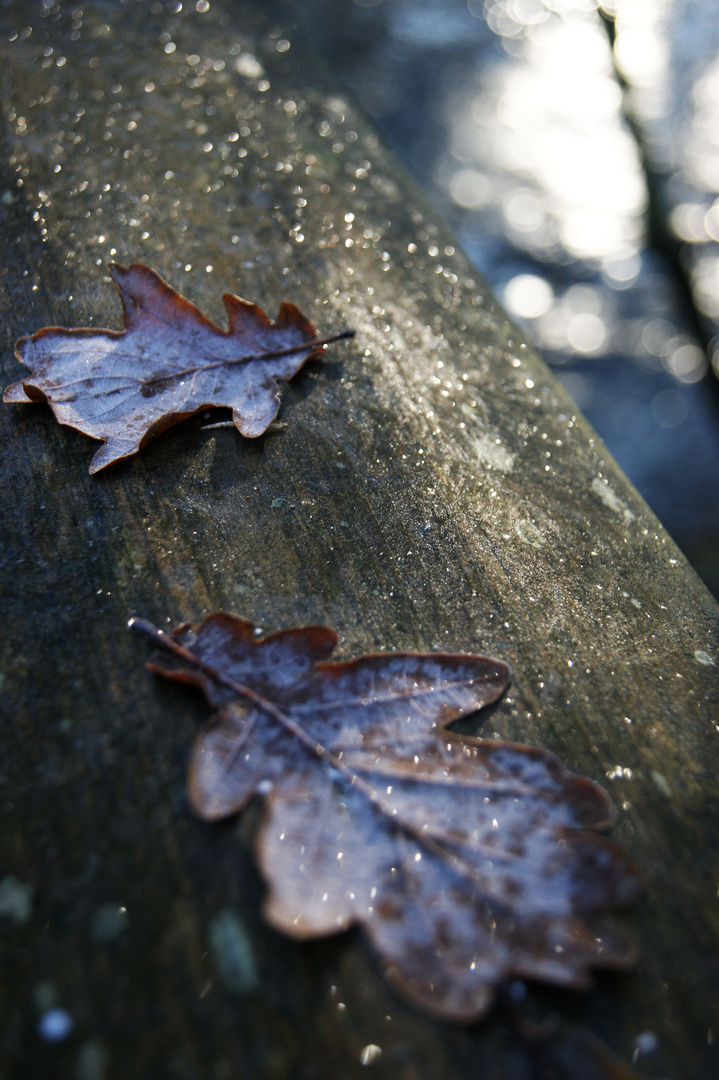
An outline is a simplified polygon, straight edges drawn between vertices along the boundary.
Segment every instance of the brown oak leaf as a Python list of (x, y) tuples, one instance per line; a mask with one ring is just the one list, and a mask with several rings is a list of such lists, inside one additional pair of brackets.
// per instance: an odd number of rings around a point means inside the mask
[(199, 686), (217, 712), (197, 738), (190, 766), (189, 798), (199, 816), (213, 821), (238, 812), (255, 794), (264, 797), (266, 812), (257, 836), (257, 858), (268, 887), (265, 915), (272, 925), (296, 938), (313, 938), (361, 923), (380, 956), (387, 976), (409, 998), (444, 1019), (469, 1022), (489, 1009), (497, 985), (508, 978), (529, 977), (573, 988), (587, 988), (593, 967), (623, 967), (633, 961), (633, 948), (606, 919), (605, 910), (632, 902), (639, 892), (638, 876), (626, 854), (599, 833), (610, 825), (614, 812), (602, 788), (571, 773), (555, 756), (540, 748), (452, 734), (446, 726), (503, 696), (511, 674), (506, 663), (479, 655), (380, 653), (342, 662), (327, 661), (338, 640), (329, 628), (311, 626), (281, 631), (257, 641), (252, 622), (222, 613), (209, 616), (195, 631), (188, 623), (169, 635), (138, 619), (132, 623), (162, 647), (149, 666), (164, 677)]
[(146, 265), (108, 265), (123, 306), (125, 325), (124, 331), (48, 327), (17, 341), (16, 357), (33, 371), (31, 375), (5, 389), (4, 403), (48, 402), (59, 422), (104, 442), (91, 461), (90, 474), (136, 453), (166, 428), (210, 406), (231, 406), (236, 427), (245, 436), (256, 437), (265, 432), (280, 408), (278, 380), (290, 380), (310, 357), (319, 355), (328, 342), (354, 335), (349, 330), (320, 340), (313, 325), (292, 303), (282, 303), (275, 323), (257, 306), (229, 293), (222, 296), (229, 320), (229, 330), (220, 329)]

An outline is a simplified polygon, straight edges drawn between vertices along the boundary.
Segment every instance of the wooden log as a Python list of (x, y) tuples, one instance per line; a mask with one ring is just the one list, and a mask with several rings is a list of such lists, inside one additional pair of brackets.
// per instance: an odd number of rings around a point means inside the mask
[[(17, 0), (2, 5), (2, 324), (5, 385), (23, 376), (12, 350), (17, 337), (45, 326), (122, 326), (105, 263), (145, 261), (219, 322), (223, 290), (238, 292), (273, 312), (284, 298), (297, 303), (324, 333), (350, 325), (358, 336), (309, 368), (283, 391), (282, 429), (250, 442), (215, 414), (174, 427), (136, 457), (96, 477), (86, 471), (96, 442), (56, 424), (45, 406), (3, 406), (3, 426), (2, 859), (0, 863), (0, 1057), (3, 1077), (114, 1078), (351, 1077), (436, 1078), (621, 1075), (592, 1049), (595, 1036), (649, 1077), (709, 1078), (718, 1067), (717, 606), (593, 433), (351, 103), (324, 82), (308, 45), (275, 25), (277, 9), (266, 3), (27, 5)], [(429, 1020), (392, 994), (358, 933), (302, 945), (279, 936), (260, 921), (262, 887), (248, 846), (253, 817), (211, 826), (192, 817), (184, 789), (189, 743), (206, 707), (143, 671), (147, 648), (124, 630), (132, 614), (173, 625), (217, 609), (235, 610), (269, 629), (319, 620), (339, 631), (342, 656), (380, 648), (486, 651), (513, 664), (511, 694), (477, 730), (546, 747), (609, 789), (621, 814), (614, 835), (635, 859), (647, 883), (646, 897), (626, 920), (641, 949), (634, 973), (601, 976), (586, 996), (531, 987), (527, 1008), (540, 1018), (553, 1011), (574, 1027), (550, 1047), (531, 1046), (501, 1010), (481, 1025), (454, 1028)]]

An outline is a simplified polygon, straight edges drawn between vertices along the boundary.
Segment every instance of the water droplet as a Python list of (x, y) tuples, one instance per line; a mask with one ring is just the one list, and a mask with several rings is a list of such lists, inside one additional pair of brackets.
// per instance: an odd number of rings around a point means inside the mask
[(362, 1049), (360, 1056), (360, 1061), (362, 1065), (368, 1066), (373, 1064), (379, 1060), (382, 1054), (381, 1048), (375, 1044), (369, 1044)]
[(73, 1019), (66, 1010), (59, 1008), (52, 1008), (43, 1014), (38, 1024), (38, 1032), (41, 1038), (48, 1042), (55, 1043), (64, 1041), (72, 1032), (74, 1025)]

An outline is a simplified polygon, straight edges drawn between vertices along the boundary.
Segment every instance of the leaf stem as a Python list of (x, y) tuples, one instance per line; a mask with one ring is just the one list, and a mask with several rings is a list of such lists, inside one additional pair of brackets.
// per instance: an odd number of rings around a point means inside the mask
[(156, 382), (166, 382), (202, 371), (225, 367), (248, 362), (275, 359), (300, 352), (309, 351), (325, 346), (336, 341), (354, 338), (356, 331), (347, 329), (322, 338), (315, 338), (285, 348), (254, 353), (244, 356), (220, 360), (212, 363), (201, 364), (168, 374), (161, 374), (144, 381), (143, 385), (150, 385)]

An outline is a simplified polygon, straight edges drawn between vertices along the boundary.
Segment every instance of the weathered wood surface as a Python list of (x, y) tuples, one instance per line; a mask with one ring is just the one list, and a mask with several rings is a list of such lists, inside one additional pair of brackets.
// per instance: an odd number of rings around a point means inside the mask
[[(326, 332), (349, 325), (358, 333), (286, 388), (280, 417), (287, 427), (253, 442), (199, 419), (168, 431), (136, 459), (93, 478), (86, 471), (96, 443), (55, 423), (44, 406), (2, 407), (3, 568), (0, 1075), (4, 1078), (313, 1077), (489, 1078), (529, 1076), (530, 1061), (499, 1014), (475, 1028), (451, 1028), (429, 1021), (392, 995), (358, 935), (299, 945), (270, 932), (260, 921), (261, 887), (247, 842), (248, 822), (209, 826), (192, 818), (184, 792), (185, 763), (202, 704), (145, 672), (146, 646), (124, 630), (136, 613), (167, 626), (224, 607), (270, 627), (325, 621), (340, 631), (342, 655), (378, 648), (484, 650), (510, 661), (516, 674), (510, 695), (482, 725), (483, 732), (548, 746), (572, 768), (608, 785), (621, 813), (615, 836), (634, 856), (647, 881), (647, 898), (626, 918), (642, 949), (635, 973), (600, 977), (588, 996), (532, 989), (535, 1013), (555, 1012), (601, 1037), (627, 1062), (656, 1035), (657, 1050), (636, 1060), (647, 1076), (695, 1079), (716, 1076), (719, 916), (717, 606), (540, 361), (487, 295), (483, 284), (349, 103), (323, 85), (310, 52), (268, 20), (269, 5), (144, 3), (40, 6), (17, 1), (2, 5), (2, 355), (5, 385), (22, 375), (12, 351), (16, 337), (46, 325), (122, 325), (105, 262), (147, 261), (217, 320), (222, 290), (236, 291), (271, 311), (290, 298)], [(56, 1045), (39, 1037), (37, 1023), (53, 1004), (67, 1011), (75, 1028)], [(382, 1048), (370, 1067), (360, 1059), (370, 1044)]]

